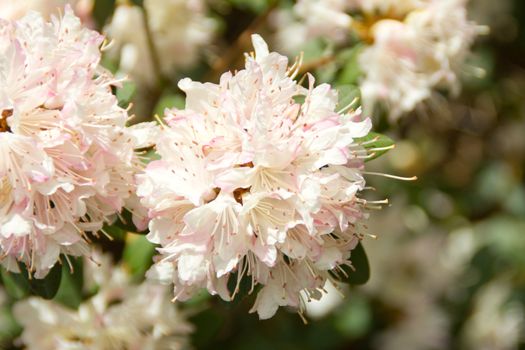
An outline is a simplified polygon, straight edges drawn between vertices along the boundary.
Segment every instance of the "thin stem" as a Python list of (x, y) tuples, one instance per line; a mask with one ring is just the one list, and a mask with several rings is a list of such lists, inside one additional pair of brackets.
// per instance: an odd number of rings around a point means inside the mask
[(162, 81), (163, 79), (161, 67), (160, 60), (153, 38), (153, 35), (151, 31), (148, 15), (147, 9), (142, 5), (143, 17), (143, 23), (146, 35), (147, 42), (151, 57), (153, 67), (157, 80), (158, 85), (162, 85)]
[(259, 27), (264, 24), (268, 17), (277, 6), (278, 2), (274, 1), (264, 13), (256, 18), (237, 38), (233, 44), (229, 47), (225, 53), (212, 64), (212, 68), (207, 76), (207, 80), (217, 79), (223, 72), (230, 68), (237, 59), (243, 55), (245, 48), (249, 46), (251, 35), (256, 32)]

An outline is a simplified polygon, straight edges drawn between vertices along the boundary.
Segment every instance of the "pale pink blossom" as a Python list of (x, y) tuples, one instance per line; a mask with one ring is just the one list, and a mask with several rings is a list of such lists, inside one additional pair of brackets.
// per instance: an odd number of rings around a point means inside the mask
[(67, 6), (62, 18), (53, 17), (51, 22), (47, 22), (35, 11), (16, 21), (1, 20), (0, 39), (0, 214), (0, 248), (3, 265), (14, 271), (19, 271), (14, 259), (23, 262), (39, 277), (43, 277), (56, 262), (60, 254), (84, 255), (89, 253), (85, 232), (98, 232), (105, 222), (111, 222), (134, 193), (134, 173), (138, 162), (133, 151), (137, 139), (125, 128), (128, 117), (126, 110), (119, 107), (110, 87), (117, 83), (110, 74), (99, 66), (103, 36), (85, 28)]
[(168, 288), (148, 281), (134, 285), (124, 266), (113, 266), (110, 256), (93, 254), (98, 264), (86, 259), (84, 263), (85, 280), (90, 288), (97, 290), (96, 294), (84, 302), (75, 310), (64, 306), (56, 302), (34, 297), (16, 303), (14, 307), (14, 316), (23, 329), (20, 339), (28, 350), (53, 350), (57, 349), (108, 350), (118, 349), (141, 350), (179, 350), (187, 347), (187, 335), (192, 329), (185, 319), (184, 314), (171, 303)]
[(381, 102), (387, 105), (391, 119), (399, 118), (402, 114), (412, 111), (422, 102), (430, 97), (436, 89), (448, 90), (454, 95), (460, 90), (459, 73), (464, 65), (475, 37), (485, 29), (468, 20), (464, 0), (443, 0), (430, 2), (418, 10), (409, 13), (403, 21), (391, 20), (380, 20), (372, 28), (374, 44), (364, 50), (360, 58), (365, 77), (362, 83), (362, 93), (365, 106), (369, 108), (377, 102)]
[[(210, 44), (216, 27), (215, 21), (206, 14), (206, 2), (202, 0), (144, 0), (144, 9), (138, 6), (123, 4), (117, 7), (111, 21), (106, 28), (107, 35), (113, 41), (113, 48), (109, 51), (110, 55), (118, 58), (120, 71), (131, 76), (136, 83), (150, 85), (156, 84), (158, 78), (156, 68), (163, 74), (169, 76), (177, 68), (186, 68), (198, 62), (200, 52), (205, 46)], [(146, 14), (154, 52), (151, 49), (145, 24), (145, 14)]]
[(296, 66), (289, 69), (286, 57), (270, 51), (261, 36), (253, 35), (255, 54), (247, 56), (245, 70), (223, 74), (219, 84), (199, 83), (184, 78), (178, 85), (187, 95), (185, 110), (166, 110), (166, 124), (158, 138), (156, 148), (161, 159), (150, 163), (144, 174), (138, 175), (138, 193), (151, 218), (148, 240), (161, 245), (158, 257), (148, 276), (174, 285), (175, 298), (185, 300), (202, 287), (228, 301), (237, 294), (242, 277), (248, 279), (252, 288), (261, 287), (253, 309), (262, 318), (270, 318), (280, 306), (291, 306), (302, 311), (304, 307), (302, 294), (317, 300), (327, 279), (333, 279), (332, 271), (342, 264), (350, 264), (350, 253), (357, 243), (360, 221), (365, 215), (357, 193), (364, 188), (362, 150), (354, 139), (368, 135), (371, 125), (370, 120), (361, 118), (359, 111), (340, 113), (336, 112), (337, 92), (325, 83), (315, 87), (313, 76), (308, 76), (309, 88), (304, 88), (294, 80)]
[(0, 18), (11, 20), (16, 20), (22, 18), (30, 11), (35, 11), (39, 13), (47, 19), (50, 19), (52, 15), (58, 15), (68, 3), (73, 8), (75, 13), (82, 21), (86, 25), (93, 27), (93, 21), (91, 14), (93, 8), (94, 2), (93, 0), (0, 0)]
[[(360, 83), (365, 112), (370, 112), (378, 102), (386, 105), (390, 118), (394, 120), (406, 113), (413, 111), (423, 102), (431, 97), (437, 90), (448, 91), (455, 95), (460, 90), (459, 74), (464, 69), (471, 46), (478, 35), (486, 31), (485, 27), (480, 26), (468, 19), (467, 0), (300, 0), (293, 8), (299, 22), (281, 21), (285, 26), (279, 31), (278, 40), (286, 43), (282, 36), (291, 31), (303, 36), (302, 40), (315, 37), (321, 37), (342, 45), (349, 42), (351, 37), (358, 37), (365, 45), (359, 56), (359, 64), (364, 75)], [(302, 31), (298, 23), (303, 25)]]

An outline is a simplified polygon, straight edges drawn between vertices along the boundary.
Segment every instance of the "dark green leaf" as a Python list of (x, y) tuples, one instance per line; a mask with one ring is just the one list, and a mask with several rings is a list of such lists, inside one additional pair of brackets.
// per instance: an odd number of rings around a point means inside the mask
[(339, 275), (341, 281), (352, 285), (360, 285), (366, 283), (369, 279), (370, 275), (370, 271), (368, 259), (365, 252), (364, 248), (361, 243), (357, 243), (359, 244), (352, 250), (350, 260), (352, 264), (353, 268), (343, 265), (341, 267), (345, 272), (347, 276), (340, 274)]
[(25, 278), (19, 273), (13, 273), (6, 270), (2, 267), (0, 271), (4, 287), (8, 295), (17, 300), (25, 297), (30, 294), (30, 286), (27, 277)]
[(229, 278), (227, 286), (231, 296), (234, 296), (233, 302), (232, 300), (233, 305), (239, 304), (242, 300), (252, 294), (256, 295), (258, 291), (261, 287), (258, 285), (253, 286), (253, 291), (251, 294), (252, 288), (252, 277), (244, 275), (240, 281), (238, 286), (238, 290), (236, 291), (237, 286), (237, 282), (238, 272), (233, 272)]
[(54, 300), (59, 302), (68, 307), (75, 309), (80, 305), (82, 301), (83, 279), (83, 269), (82, 260), (79, 258), (75, 258), (69, 257), (72, 266), (72, 270), (66, 265), (62, 270), (62, 277), (60, 286), (54, 298)]
[(127, 81), (122, 84), (122, 87), (118, 88), (116, 91), (116, 96), (120, 107), (126, 108), (130, 103), (136, 91), (136, 84), (130, 81)]
[(133, 223), (131, 211), (130, 213), (129, 211), (124, 209), (121, 214), (117, 220), (112, 226), (115, 226), (120, 229), (126, 232), (136, 233), (139, 234), (147, 232), (147, 230), (141, 231), (137, 229)]
[(338, 104), (336, 108), (337, 111), (340, 111), (344, 109), (348, 109), (348, 106), (353, 103), (354, 104), (352, 109), (356, 109), (359, 105), (360, 97), (360, 91), (358, 87), (354, 85), (341, 85), (336, 87), (338, 94)]
[(112, 238), (118, 241), (124, 241), (126, 237), (126, 235), (128, 231), (123, 229), (115, 224), (111, 225), (105, 225), (103, 228), (104, 232), (110, 236)]
[(395, 145), (394, 141), (386, 135), (380, 134), (374, 132), (370, 132), (367, 136), (354, 140), (358, 143), (364, 143), (363, 147), (368, 150), (369, 154), (373, 155), (365, 161), (369, 161), (377, 158), (381, 156), (389, 150)]
[[(28, 280), (32, 294), (39, 296), (45, 299), (52, 299), (56, 294), (60, 286), (61, 279), (62, 275), (62, 264), (56, 263), (46, 276), (42, 279), (39, 279), (32, 277)], [(28, 276), (27, 271), (24, 266), (23, 268), (24, 270), (21, 275), (24, 276)], [(22, 264), (19, 265), (22, 267)]]

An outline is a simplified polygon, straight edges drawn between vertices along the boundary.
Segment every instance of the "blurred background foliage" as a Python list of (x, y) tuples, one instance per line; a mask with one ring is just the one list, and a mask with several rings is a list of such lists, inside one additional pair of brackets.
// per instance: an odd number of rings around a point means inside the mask
[[(475, 77), (465, 71), (462, 94), (454, 99), (438, 94), (429, 102), (397, 124), (388, 123), (380, 108), (374, 116), (375, 130), (386, 134), (396, 141), (396, 148), (385, 156), (368, 164), (372, 170), (404, 176), (417, 176), (419, 181), (405, 182), (370, 176), (367, 181), (378, 190), (369, 197), (389, 198), (390, 205), (379, 211), (372, 211), (368, 225), (370, 234), (376, 235), (378, 239), (366, 238), (364, 242), (371, 268), (371, 279), (366, 285), (344, 289), (345, 299), (331, 291), (324, 301), (309, 306), (309, 323), (305, 325), (296, 314), (281, 310), (269, 321), (261, 321), (248, 311), (253, 301), (248, 298), (230, 304), (202, 295), (183, 305), (195, 327), (191, 342), (196, 349), (316, 349), (378, 349), (382, 350), (439, 349), (525, 349), (525, 2), (521, 0), (470, 0), (470, 14), (477, 22), (491, 27), (491, 32), (477, 41), (470, 63), (485, 70), (484, 77)], [(200, 64), (188, 70), (178, 70), (155, 85), (145, 89), (129, 82), (116, 92), (123, 106), (133, 102), (133, 111), (141, 120), (152, 114), (162, 114), (165, 107), (184, 106), (184, 97), (176, 87), (176, 82), (185, 75), (197, 80), (216, 81), (220, 73), (243, 64), (242, 52), (249, 49), (249, 32), (256, 31), (266, 34), (271, 33), (269, 18), (274, 8), (291, 6), (293, 1), (251, 0), (210, 0), (210, 9), (219, 22), (220, 33)], [(311, 71), (319, 81), (327, 81), (339, 87), (343, 100), (350, 101), (359, 94), (357, 85), (360, 74), (356, 61), (359, 45), (343, 50), (331, 62), (321, 62), (333, 49), (318, 39), (306, 45), (304, 68)], [(101, 239), (117, 259), (123, 259), (138, 280), (143, 274), (153, 253), (153, 247), (141, 236), (128, 233), (123, 227), (110, 229), (113, 241)], [(13, 298), (5, 294), (0, 316), (0, 338), (6, 346), (19, 331), (8, 309)], [(63, 268), (61, 286), (57, 298), (72, 307), (80, 303), (78, 291), (82, 286)], [(96, 0), (92, 14), (101, 31), (114, 11), (115, 0)], [(108, 57), (103, 63), (114, 71), (118, 64)]]

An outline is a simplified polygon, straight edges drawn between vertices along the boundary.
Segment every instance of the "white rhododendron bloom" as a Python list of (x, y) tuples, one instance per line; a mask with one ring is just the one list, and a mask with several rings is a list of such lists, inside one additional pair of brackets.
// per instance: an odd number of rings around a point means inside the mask
[(84, 233), (101, 230), (104, 222), (112, 220), (134, 193), (135, 156), (133, 152), (134, 138), (126, 129), (127, 112), (118, 106), (111, 89), (115, 82), (111, 75), (99, 66), (102, 36), (81, 26), (80, 21), (67, 6), (64, 16), (47, 22), (35, 11), (18, 21), (1, 21), (0, 34), (0, 249), (3, 265), (13, 271), (19, 271), (15, 260), (23, 262), (40, 277), (44, 276), (56, 262), (60, 253), (82, 255), (89, 252)]
[(412, 111), (422, 102), (431, 96), (435, 89), (445, 89), (457, 94), (459, 87), (458, 74), (461, 70), (475, 37), (486, 29), (468, 20), (466, 6), (467, 0), (407, 0), (401, 1), (335, 0), (300, 0), (294, 9), (299, 18), (304, 22), (310, 37), (321, 36), (339, 42), (347, 40), (353, 32), (367, 44), (358, 60), (364, 75), (361, 85), (365, 110), (370, 110), (377, 102), (386, 103), (391, 118), (396, 119), (405, 113)]
[(460, 89), (458, 75), (469, 52), (470, 47), (477, 35), (482, 32), (482, 28), (468, 20), (464, 0), (443, 0), (431, 2), (423, 8), (408, 15), (403, 22), (392, 20), (380, 20), (372, 28), (375, 43), (364, 50), (359, 60), (366, 76), (362, 84), (362, 92), (365, 105), (371, 106), (378, 101), (388, 104), (390, 117), (394, 119), (405, 113), (414, 110), (419, 103), (430, 97), (434, 88), (443, 88), (456, 94)]
[(308, 36), (316, 37), (321, 36), (326, 37), (339, 42), (346, 39), (351, 28), (352, 18), (347, 12), (351, 3), (347, 0), (301, 0), (296, 4), (294, 9), (296, 14), (302, 19), (307, 30)]
[(305, 26), (310, 37), (316, 37), (321, 36), (339, 42), (346, 40), (351, 32), (362, 19), (354, 19), (354, 13), (363, 13), (366, 22), (373, 21), (375, 17), (380, 18), (391, 18), (402, 19), (410, 12), (423, 7), (426, 3), (430, 3), (432, 0), (299, 0), (294, 8), (295, 14), (301, 19)]
[(71, 5), (76, 15), (82, 20), (84, 24), (92, 24), (91, 14), (93, 6), (93, 0), (0, 0), (0, 18), (11, 20), (19, 19), (25, 16), (30, 11), (37, 11), (48, 20), (53, 15), (58, 15), (64, 8), (66, 4)]
[(110, 256), (103, 256), (95, 259), (102, 264), (97, 266), (89, 260), (85, 260), (85, 274), (99, 289), (95, 295), (81, 304), (76, 311), (55, 302), (34, 297), (18, 302), (14, 307), (14, 314), (17, 321), (22, 325), (23, 329), (20, 339), (28, 350), (53, 350), (57, 349), (94, 350), (112, 350), (116, 349), (139, 350), (179, 350), (187, 347), (187, 334), (193, 329), (186, 321), (183, 315), (170, 300), (169, 290), (164, 286), (147, 281), (139, 285), (132, 284), (129, 275), (122, 266), (112, 267)]
[(175, 298), (185, 300), (203, 287), (229, 301), (239, 289), (241, 278), (249, 279), (252, 289), (260, 287), (253, 310), (262, 318), (270, 318), (281, 305), (305, 310), (301, 295), (319, 300), (325, 283), (341, 265), (350, 265), (351, 251), (359, 241), (359, 222), (364, 216), (362, 202), (356, 195), (366, 186), (362, 175), (364, 150), (353, 140), (367, 135), (371, 127), (370, 119), (362, 119), (359, 112), (341, 113), (336, 112), (337, 94), (327, 83), (315, 87), (313, 76), (308, 76), (309, 88), (304, 88), (293, 79), (298, 67), (288, 68), (288, 59), (276, 53), (270, 53), (261, 36), (253, 35), (255, 54), (247, 57), (246, 68), (236, 73), (223, 73), (219, 85), (182, 80), (178, 85), (187, 94), (185, 110), (168, 110), (165, 118), (168, 124), (158, 138), (157, 151), (162, 159), (150, 163), (144, 174), (138, 175), (138, 193), (151, 218), (148, 240), (161, 245), (160, 254), (148, 276), (174, 283)]
[[(154, 84), (156, 80), (155, 61), (157, 59), (161, 73), (168, 75), (177, 67), (187, 67), (197, 62), (200, 49), (211, 42), (216, 23), (211, 18), (206, 16), (206, 9), (205, 2), (201, 0), (144, 0), (145, 12), (139, 7), (126, 4), (117, 7), (111, 22), (106, 29), (108, 36), (113, 42), (113, 48), (109, 53), (120, 54), (120, 70), (130, 75), (137, 83)], [(144, 12), (147, 13), (147, 21), (150, 31), (152, 43), (156, 53), (151, 52), (145, 25)]]

